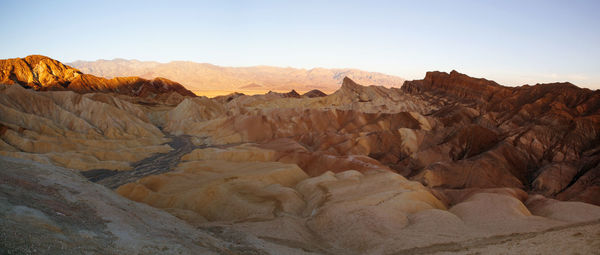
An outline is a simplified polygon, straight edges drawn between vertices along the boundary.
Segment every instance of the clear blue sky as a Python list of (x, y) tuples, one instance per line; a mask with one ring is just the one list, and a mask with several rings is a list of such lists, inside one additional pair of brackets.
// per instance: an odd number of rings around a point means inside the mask
[(0, 0), (1, 22), (0, 58), (22, 57), (32, 54), (42, 54), (63, 61), (107, 59), (119, 58), (162, 61), (186, 60), (232, 66), (270, 65), (307, 68), (318, 67), (348, 67), (393, 74), (409, 79), (420, 79), (429, 70), (449, 71), (455, 69), (473, 76), (493, 79), (505, 85), (517, 85), (556, 81), (570, 81), (578, 85), (600, 89), (600, 1), (499, 1), (489, 0), (467, 1), (188, 1), (16, 1)]

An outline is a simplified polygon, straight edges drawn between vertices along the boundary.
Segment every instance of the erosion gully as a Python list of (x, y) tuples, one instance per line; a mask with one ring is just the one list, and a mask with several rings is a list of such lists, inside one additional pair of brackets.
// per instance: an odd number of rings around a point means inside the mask
[(174, 149), (166, 153), (158, 153), (146, 158), (132, 164), (133, 170), (122, 171), (103, 169), (97, 169), (81, 172), (82, 175), (92, 181), (100, 184), (112, 189), (115, 189), (124, 184), (136, 181), (146, 176), (164, 173), (172, 170), (179, 163), (182, 156), (189, 153), (196, 148), (202, 148), (206, 146), (195, 146), (192, 142), (190, 136), (184, 135), (177, 136), (171, 135), (165, 136), (172, 141), (167, 143)]

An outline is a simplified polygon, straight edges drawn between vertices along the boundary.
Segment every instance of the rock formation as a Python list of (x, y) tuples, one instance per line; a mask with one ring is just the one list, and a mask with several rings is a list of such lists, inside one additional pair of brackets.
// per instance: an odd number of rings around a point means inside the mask
[(162, 78), (156, 78), (148, 80), (137, 77), (117, 77), (110, 79), (103, 78), (88, 74), (85, 74), (76, 69), (44, 56), (36, 55), (32, 55), (24, 58), (20, 58), (0, 60), (0, 84), (19, 84), (27, 88), (32, 88), (36, 90), (69, 90), (81, 93), (96, 92), (110, 92), (134, 96), (146, 97), (171, 92), (176, 92), (184, 96), (196, 96), (191, 92), (178, 83)]
[[(570, 199), (575, 199), (598, 204), (598, 195), (590, 195), (598, 190), (598, 176), (600, 157), (597, 153), (600, 148), (600, 92), (580, 88), (568, 83), (542, 84), (512, 88), (500, 86), (494, 82), (470, 77), (454, 71), (450, 73), (428, 72), (424, 80), (407, 82), (401, 90), (436, 104), (439, 109), (420, 113), (437, 118), (442, 123), (435, 132), (449, 134), (439, 138), (434, 145), (423, 148), (404, 162), (411, 174), (431, 187), (451, 188), (488, 187), (513, 187), (526, 188), (544, 195)], [(435, 158), (430, 155), (436, 152), (442, 157)]]
[(102, 102), (102, 95), (87, 94), (83, 95), (68, 91), (37, 92), (17, 86), (0, 85), (0, 119), (2, 146), (1, 155), (23, 158), (79, 170), (104, 169), (125, 170), (130, 169), (129, 163), (137, 161), (156, 153), (170, 151), (172, 147), (162, 144), (168, 141), (157, 127), (150, 123), (149, 118), (139, 106), (111, 97), (111, 102)]
[[(478, 251), (503, 253), (502, 247), (522, 251), (519, 241), (536, 250), (565, 250), (573, 241), (584, 254), (597, 251), (600, 214), (600, 93), (565, 83), (529, 85), (513, 88), (458, 73), (428, 72), (423, 80), (407, 81), (401, 89), (360, 85), (345, 77), (340, 89), (328, 95), (316, 90), (302, 96), (295, 91), (251, 96), (237, 93), (215, 98), (191, 97), (166, 80), (132, 82), (119, 78), (109, 80), (88, 75), (44, 57), (32, 56), (22, 59), (2, 61), (2, 81), (9, 84), (0, 86), (0, 155), (21, 159), (0, 158), (0, 191), (9, 195), (0, 204), (1, 241), (10, 242), (9, 251), (26, 251), (28, 247), (44, 247), (48, 253), (64, 253), (60, 245), (89, 245), (88, 251), (104, 253), (128, 253), (132, 250), (153, 253), (162, 248), (167, 253), (213, 252), (217, 253), (296, 254), (411, 254)], [(123, 245), (126, 235), (131, 237), (132, 248)], [(151, 246), (157, 242), (167, 242), (164, 247)], [(73, 169), (97, 184), (84, 180)], [(100, 185), (113, 188), (121, 197)], [(148, 225), (156, 220), (156, 228)]]

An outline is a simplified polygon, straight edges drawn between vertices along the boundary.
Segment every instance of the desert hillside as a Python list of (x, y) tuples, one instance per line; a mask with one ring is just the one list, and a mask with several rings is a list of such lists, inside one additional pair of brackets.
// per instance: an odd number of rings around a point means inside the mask
[(88, 75), (50, 58), (30, 57), (1, 61), (0, 109), (0, 191), (6, 198), (0, 200), (0, 247), (9, 253), (77, 254), (86, 253), (115, 254), (435, 254), (577, 253), (595, 254), (600, 248), (600, 92), (581, 88), (569, 83), (538, 84), (533, 86), (509, 87), (457, 72), (426, 72), (424, 79), (404, 82), (402, 87), (364, 86), (344, 76), (336, 91), (327, 95), (314, 90), (303, 95), (295, 91), (255, 95), (233, 94), (212, 98), (192, 95), (175, 82), (152, 87), (152, 80), (143, 80), (136, 88), (118, 78), (79, 79)]
[(330, 93), (338, 89), (344, 77), (348, 77), (361, 84), (370, 85), (376, 84), (387, 87), (401, 87), (404, 81), (402, 78), (375, 72), (369, 72), (353, 69), (328, 69), (322, 68), (306, 69), (286, 68), (265, 66), (243, 67), (226, 67), (203, 63), (180, 61), (165, 63), (131, 60), (116, 59), (112, 60), (78, 61), (68, 64), (86, 73), (108, 78), (123, 76), (137, 76), (148, 79), (163, 77), (180, 83), (199, 94), (213, 93), (213, 95), (236, 91), (254, 94), (259, 93), (264, 93), (270, 90), (280, 92), (294, 89), (301, 92), (305, 92), (315, 89)]
[(137, 77), (119, 77), (108, 79), (88, 74), (83, 73), (77, 69), (45, 56), (37, 55), (33, 55), (23, 58), (19, 58), (0, 60), (0, 84), (18, 84), (24, 87), (36, 90), (68, 90), (82, 93), (93, 92), (109, 92), (134, 96), (146, 97), (173, 92), (175, 92), (183, 96), (193, 96), (194, 94), (179, 84), (170, 80), (158, 77), (148, 80)]

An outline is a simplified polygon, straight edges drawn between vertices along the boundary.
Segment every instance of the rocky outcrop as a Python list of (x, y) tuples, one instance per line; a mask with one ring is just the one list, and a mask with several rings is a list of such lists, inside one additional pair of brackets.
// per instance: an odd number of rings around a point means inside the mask
[(20, 84), (26, 87), (33, 88), (37, 90), (44, 89), (48, 90), (55, 89), (59, 89), (68, 85), (71, 81), (84, 74), (78, 70), (65, 65), (55, 60), (39, 55), (32, 55), (24, 58), (20, 58), (0, 60), (0, 71), (1, 69), (0, 83), (5, 84)]
[(31, 88), (35, 90), (71, 90), (79, 93), (100, 92), (109, 92), (122, 94), (139, 97), (153, 97), (159, 94), (174, 92), (184, 96), (195, 96), (192, 92), (184, 88), (181, 84), (162, 78), (156, 78), (148, 80), (137, 77), (118, 77), (110, 79), (103, 78), (88, 74), (85, 74), (76, 69), (44, 56), (36, 55), (32, 55), (24, 58), (20, 58), (0, 60), (0, 84), (19, 84), (27, 88)]
[[(532, 191), (539, 192), (548, 196), (569, 197), (596, 203), (595, 195), (589, 195), (597, 189), (598, 144), (600, 140), (600, 92), (580, 88), (568, 83), (542, 84), (512, 88), (501, 86), (492, 81), (472, 78), (454, 71), (449, 74), (438, 72), (429, 72), (423, 80), (406, 82), (402, 90), (437, 105), (439, 109), (420, 113), (435, 117), (442, 123), (435, 132), (448, 134), (440, 136), (434, 146), (419, 149), (418, 153), (404, 162), (416, 174), (416, 178), (433, 187), (459, 188), (474, 187), (530, 187)], [(585, 175), (587, 185), (578, 180)], [(581, 195), (574, 196), (574, 189), (581, 191)]]
[(492, 97), (497, 98), (501, 98), (511, 92), (509, 88), (502, 86), (493, 81), (480, 78), (473, 78), (453, 70), (449, 73), (439, 72), (427, 72), (425, 78), (422, 80), (406, 81), (402, 87), (403, 91), (413, 94), (427, 94), (436, 95), (442, 97), (451, 97), (451, 99), (460, 100), (464, 102), (474, 102), (481, 103), (488, 102)]
[[(20, 166), (0, 160), (0, 176), (0, 191), (9, 195), (0, 202), (0, 237), (14, 243), (20, 240), (49, 249), (48, 253), (65, 253), (53, 244), (78, 245), (85, 241), (99, 253), (128, 253), (119, 234), (131, 235), (134, 249), (156, 254), (148, 243), (165, 242), (165, 253), (188, 253), (188, 248), (201, 253), (234, 253), (405, 254), (474, 250), (525, 240), (543, 240), (538, 246), (557, 245), (549, 235), (572, 241), (590, 240), (577, 249), (594, 251), (597, 230), (580, 227), (600, 225), (600, 202), (599, 92), (581, 89), (569, 84), (549, 84), (511, 88), (458, 73), (429, 72), (423, 80), (407, 82), (402, 89), (360, 85), (345, 77), (339, 90), (329, 95), (302, 98), (297, 92), (254, 95), (233, 94), (217, 98), (183, 96), (158, 80), (153, 88), (127, 84), (119, 87), (136, 93), (114, 93), (111, 81), (75, 72), (67, 87), (77, 91), (45, 91), (64, 81), (70, 67), (49, 61), (47, 70), (55, 69), (56, 79), (47, 71), (42, 79), (33, 79), (30, 87), (39, 86), (38, 91), (10, 85), (0, 86), (0, 155), (28, 159), (55, 166)], [(78, 170), (90, 180), (109, 187), (131, 200), (153, 206), (148, 209), (135, 202), (124, 203), (60, 166)], [(110, 220), (125, 230), (100, 222), (97, 217)], [(158, 208), (180, 219), (170, 218), (156, 214)], [(146, 226), (154, 216), (159, 222), (156, 228)], [(137, 81), (117, 78), (116, 83), (133, 84)], [(19, 251), (28, 245), (10, 245), (11, 251)], [(136, 233), (149, 233), (143, 242)], [(573, 236), (574, 229), (586, 231)], [(92, 233), (96, 239), (80, 236)], [(48, 237), (48, 243), (35, 236)], [(101, 202), (87, 195), (94, 193)], [(68, 220), (55, 212), (71, 216)], [(177, 229), (165, 227), (172, 223)]]
[[(402, 90), (373, 86), (362, 86), (346, 78), (338, 91), (328, 96), (302, 99), (283, 98), (273, 93), (261, 96), (238, 96), (226, 102), (227, 114), (221, 115), (194, 114), (210, 118), (186, 118), (182, 121), (168, 119), (166, 126), (169, 132), (205, 137), (201, 143), (220, 144), (251, 142), (266, 143), (282, 138), (288, 138), (308, 147), (308, 153), (293, 155), (324, 154), (332, 156), (359, 155), (375, 159), (378, 163), (436, 189), (509, 187), (525, 189), (554, 197), (569, 197), (593, 203), (596, 186), (594, 178), (598, 163), (596, 144), (599, 139), (598, 93), (566, 84), (553, 84), (508, 88), (487, 80), (472, 78), (454, 71), (450, 73), (429, 72), (424, 80), (407, 82)], [(324, 172), (296, 160), (298, 164), (313, 175)], [(588, 195), (573, 195), (575, 187)], [(591, 178), (591, 182), (576, 182), (581, 177)], [(565, 191), (570, 195), (559, 195)], [(306, 159), (314, 157), (302, 156)]]

